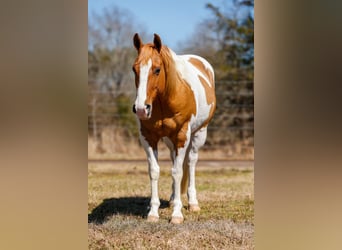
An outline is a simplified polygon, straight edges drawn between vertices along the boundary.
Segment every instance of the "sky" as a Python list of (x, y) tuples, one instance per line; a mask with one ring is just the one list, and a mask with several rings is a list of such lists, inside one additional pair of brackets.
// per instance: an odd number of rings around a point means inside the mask
[[(194, 33), (197, 24), (203, 20), (211, 16), (211, 12), (204, 6), (209, 2), (216, 6), (220, 6), (227, 5), (228, 0), (163, 0), (100, 0), (88, 0), (88, 17), (91, 17), (92, 12), (99, 13), (105, 8), (115, 5), (120, 8), (128, 10), (136, 18), (136, 22), (143, 25), (148, 33), (158, 33), (162, 39), (163, 43), (176, 50), (178, 43), (187, 39)], [(153, 38), (151, 36), (151, 40), (145, 42), (151, 42)]]

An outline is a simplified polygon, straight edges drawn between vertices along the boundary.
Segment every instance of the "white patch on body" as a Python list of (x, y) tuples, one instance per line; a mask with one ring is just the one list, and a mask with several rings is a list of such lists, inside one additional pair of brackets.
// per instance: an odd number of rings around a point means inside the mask
[[(214, 72), (212, 66), (203, 58), (199, 56), (195, 55), (179, 55), (178, 57), (182, 58), (187, 61), (188, 61), (192, 58), (196, 59), (202, 62), (207, 70), (209, 69), (214, 77)], [(193, 66), (199, 76), (201, 76), (207, 83), (211, 88), (212, 86), (208, 78), (197, 68)]]
[[(187, 60), (192, 57), (202, 61), (213, 73), (213, 70), (209, 63), (204, 59), (198, 56), (188, 55), (184, 55), (178, 56), (171, 50), (171, 54), (175, 62), (177, 70), (180, 74), (183, 79), (189, 84), (194, 94), (196, 106), (196, 114), (191, 117), (190, 123), (191, 127), (191, 131), (194, 131), (201, 127), (204, 122), (208, 119), (211, 109), (214, 103), (208, 105), (207, 102), (205, 89), (202, 84), (199, 78), (199, 74), (201, 76), (209, 83), (209, 81), (206, 76), (203, 75), (201, 71), (200, 71), (193, 65)], [(212, 87), (211, 83), (209, 87)]]
[(149, 72), (151, 68), (152, 64), (152, 60), (150, 58), (147, 63), (148, 64), (143, 65), (141, 62), (140, 67), (140, 69), (139, 86), (137, 90), (137, 96), (135, 101), (136, 109), (144, 109), (145, 107), (145, 103), (147, 96), (147, 85)]

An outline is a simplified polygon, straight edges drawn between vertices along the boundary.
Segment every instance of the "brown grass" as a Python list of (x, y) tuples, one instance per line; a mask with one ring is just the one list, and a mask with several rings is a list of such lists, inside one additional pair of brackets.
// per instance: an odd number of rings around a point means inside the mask
[[(143, 149), (139, 144), (139, 141), (137, 137), (130, 138), (124, 135), (123, 131), (117, 128), (107, 127), (102, 130), (101, 136), (102, 140), (97, 140), (90, 136), (88, 136), (88, 159), (111, 159), (120, 160), (141, 159), (145, 159), (146, 155)], [(240, 143), (235, 143), (234, 145), (230, 145), (211, 147), (206, 145), (200, 150), (200, 159), (212, 159), (235, 160), (254, 160), (254, 146), (244, 146)], [(169, 159), (169, 151), (164, 143), (160, 142), (158, 145), (158, 151), (159, 159)]]
[[(198, 167), (196, 176), (198, 196), (201, 208), (201, 213), (191, 213), (184, 207), (183, 212), (186, 221), (181, 225), (173, 225), (169, 223), (172, 211), (167, 202), (170, 195), (171, 187), (170, 166), (163, 164), (161, 168), (161, 173), (159, 185), (159, 192), (161, 201), (160, 214), (160, 219), (158, 223), (148, 223), (145, 218), (147, 214), (150, 192), (150, 187), (146, 164), (126, 162), (121, 164), (88, 164), (88, 175), (89, 249), (254, 249), (253, 233), (254, 229), (253, 219), (254, 215), (254, 176), (253, 167), (237, 167), (233, 165), (210, 166)], [(183, 203), (186, 207), (186, 196), (183, 196)]]

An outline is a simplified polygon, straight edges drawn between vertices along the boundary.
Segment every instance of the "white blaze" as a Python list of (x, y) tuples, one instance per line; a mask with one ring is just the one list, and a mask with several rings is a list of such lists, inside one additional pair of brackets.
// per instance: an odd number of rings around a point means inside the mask
[(136, 107), (136, 109), (144, 109), (145, 107), (145, 103), (147, 96), (147, 85), (149, 72), (152, 65), (152, 61), (150, 58), (147, 63), (148, 64), (143, 65), (141, 62), (140, 67), (140, 71), (139, 86), (137, 90), (137, 95), (135, 103)]

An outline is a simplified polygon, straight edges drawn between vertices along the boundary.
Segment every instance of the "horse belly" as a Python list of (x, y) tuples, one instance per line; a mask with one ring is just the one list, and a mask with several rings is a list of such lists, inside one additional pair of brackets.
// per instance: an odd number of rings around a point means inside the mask
[(204, 124), (208, 122), (208, 121), (211, 117), (211, 111), (213, 104), (206, 104), (206, 102), (202, 102), (197, 106), (197, 110), (196, 115), (194, 115), (191, 117), (190, 124), (192, 132), (197, 130), (201, 128)]

